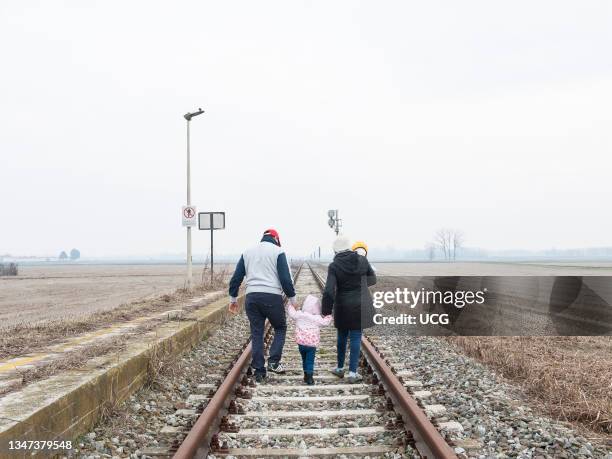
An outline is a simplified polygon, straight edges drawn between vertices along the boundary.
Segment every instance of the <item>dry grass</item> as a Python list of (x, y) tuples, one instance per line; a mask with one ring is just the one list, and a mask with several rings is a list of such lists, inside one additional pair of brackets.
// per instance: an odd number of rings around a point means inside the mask
[(158, 326), (162, 319), (155, 319), (142, 324), (127, 334), (105, 339), (99, 342), (87, 345), (66, 353), (60, 358), (49, 361), (30, 369), (17, 371), (21, 379), (18, 383), (6, 386), (0, 390), (0, 396), (19, 389), (33, 382), (45, 379), (65, 371), (84, 367), (88, 361), (96, 357), (104, 356), (110, 353), (116, 353), (125, 350), (130, 340), (137, 336), (147, 332)]
[(175, 368), (179, 365), (178, 362), (179, 359), (173, 358), (171, 353), (166, 350), (158, 348), (154, 348), (147, 365), (147, 378), (145, 384), (146, 387), (151, 388), (156, 384), (161, 376), (171, 371), (171, 369)]
[(185, 293), (178, 291), (174, 293), (163, 295), (153, 300), (139, 301), (122, 305), (113, 310), (96, 313), (81, 319), (53, 321), (30, 325), (22, 324), (12, 327), (0, 336), (0, 358), (7, 358), (38, 351), (47, 346), (64, 340), (68, 337), (75, 336), (117, 323), (128, 321), (146, 314), (165, 310), (185, 298)]
[(41, 379), (45, 379), (51, 376), (66, 370), (82, 367), (90, 359), (113, 352), (117, 352), (125, 348), (125, 344), (129, 336), (121, 336), (115, 338), (109, 339), (99, 343), (88, 345), (73, 351), (68, 352), (61, 358), (31, 369), (23, 370), (19, 372), (22, 378), (22, 385), (26, 385)]
[(597, 432), (608, 434), (612, 433), (612, 337), (446, 337), (445, 339), (459, 347), (468, 355), (492, 367), (509, 379), (519, 383), (526, 389), (527, 393), (543, 406), (548, 413), (560, 420), (580, 423)]
[(0, 336), (0, 359), (4, 359), (43, 350), (46, 346), (63, 341), (67, 338), (91, 331), (114, 324), (129, 321), (141, 316), (161, 312), (168, 309), (181, 307), (186, 313), (197, 307), (192, 305), (185, 306), (185, 300), (209, 292), (224, 288), (227, 284), (227, 270), (221, 270), (215, 274), (212, 285), (209, 277), (203, 282), (197, 285), (190, 291), (185, 288), (179, 288), (173, 292), (161, 295), (155, 298), (135, 301), (127, 304), (123, 304), (111, 310), (99, 312), (73, 320), (57, 320), (33, 324), (20, 324), (2, 329)]
[(205, 289), (214, 290), (227, 287), (228, 283), (229, 272), (228, 268), (224, 264), (220, 269), (219, 267), (213, 272), (212, 281), (211, 278), (209, 265), (208, 258), (203, 265), (201, 276), (201, 282), (200, 286)]
[[(126, 349), (130, 340), (139, 335), (151, 331), (161, 323), (164, 319), (155, 319), (142, 324), (128, 334), (106, 339), (101, 342), (84, 346), (76, 350), (68, 352), (59, 359), (48, 362), (31, 369), (19, 371), (21, 379), (18, 383), (11, 384), (0, 389), (1, 396), (19, 389), (33, 382), (48, 378), (61, 372), (84, 367), (88, 361), (94, 358), (120, 352)], [(161, 376), (181, 371), (181, 361), (176, 359), (169, 350), (160, 350), (155, 347), (148, 363), (146, 387), (154, 387)], [(107, 408), (109, 412), (113, 411), (116, 403), (112, 401)], [(207, 339), (211, 332), (206, 332), (201, 339)], [(220, 325), (227, 319), (220, 319)]]

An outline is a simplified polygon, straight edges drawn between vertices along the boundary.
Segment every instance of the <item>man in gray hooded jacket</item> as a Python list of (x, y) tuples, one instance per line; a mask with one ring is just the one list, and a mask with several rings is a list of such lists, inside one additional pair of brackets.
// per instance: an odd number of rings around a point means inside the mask
[(274, 339), (270, 348), (267, 370), (277, 373), (284, 373), (281, 361), (287, 326), (282, 294), (283, 292), (292, 304), (296, 305), (296, 299), (293, 281), (285, 253), (281, 248), (279, 233), (273, 229), (267, 229), (264, 234), (259, 244), (243, 253), (237, 265), (229, 284), (230, 303), (229, 308), (232, 313), (238, 313), (237, 297), (241, 283), (246, 278), (246, 289), (245, 308), (250, 324), (252, 348), (252, 361), (251, 366), (254, 370), (256, 381), (261, 382), (265, 380), (267, 374), (264, 356), (264, 346), (263, 341), (265, 326), (265, 320), (268, 319), (274, 330)]

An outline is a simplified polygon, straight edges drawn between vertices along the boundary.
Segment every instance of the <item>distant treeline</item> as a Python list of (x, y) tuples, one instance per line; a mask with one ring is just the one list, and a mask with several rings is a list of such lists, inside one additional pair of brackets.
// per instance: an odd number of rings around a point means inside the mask
[(12, 263), (0, 263), (0, 276), (14, 276), (18, 275), (18, 265), (15, 263), (10, 262)]
[[(527, 250), (490, 250), (472, 247), (461, 247), (457, 252), (456, 260), (473, 261), (503, 261), (526, 260), (593, 260), (612, 261), (612, 247), (565, 249)], [(418, 249), (406, 250), (389, 247), (371, 247), (368, 256), (372, 261), (439, 261), (443, 259), (442, 255), (437, 251), (432, 254), (426, 249)]]

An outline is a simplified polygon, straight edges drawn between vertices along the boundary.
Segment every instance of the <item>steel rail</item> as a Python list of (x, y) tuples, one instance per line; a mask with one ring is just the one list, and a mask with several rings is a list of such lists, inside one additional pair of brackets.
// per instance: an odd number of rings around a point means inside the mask
[[(240, 380), (242, 375), (246, 370), (251, 360), (252, 346), (250, 340), (249, 342), (207, 405), (194, 424), (174, 455), (173, 458), (178, 459), (206, 458), (210, 448), (210, 443), (212, 435), (219, 426), (223, 412), (227, 409), (233, 393)], [(300, 265), (294, 277), (294, 283), (296, 283), (303, 265)]]
[(422, 457), (441, 459), (457, 459), (456, 454), (429, 419), (426, 414), (419, 406), (415, 399), (411, 396), (398, 378), (380, 355), (373, 345), (367, 338), (363, 337), (361, 343), (363, 352), (368, 362), (377, 373), (380, 380), (394, 403), (394, 406), (402, 416), (405, 426), (414, 438), (416, 447)]
[[(457, 455), (431, 422), (424, 411), (420, 408), (417, 402), (409, 393), (403, 385), (402, 381), (394, 373), (375, 347), (364, 335), (361, 341), (362, 351), (366, 359), (378, 376), (384, 387), (394, 403), (394, 408), (401, 414), (407, 433), (413, 437), (417, 449), (423, 458), (440, 459), (457, 459)], [(325, 283), (309, 263), (308, 266), (322, 291)]]
[(174, 459), (187, 459), (204, 457), (208, 454), (210, 435), (214, 428), (218, 427), (220, 420), (220, 413), (226, 409), (231, 395), (234, 391), (237, 384), (243, 372), (250, 361), (252, 349), (250, 341), (247, 346), (211, 399), (174, 455)]

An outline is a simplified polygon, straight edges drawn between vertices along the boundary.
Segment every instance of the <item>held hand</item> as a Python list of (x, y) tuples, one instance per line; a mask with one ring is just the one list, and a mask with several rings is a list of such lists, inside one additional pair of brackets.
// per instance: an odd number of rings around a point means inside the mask
[(239, 306), (237, 302), (232, 302), (234, 303), (230, 303), (228, 308), (230, 313), (234, 315), (238, 314), (239, 308)]

